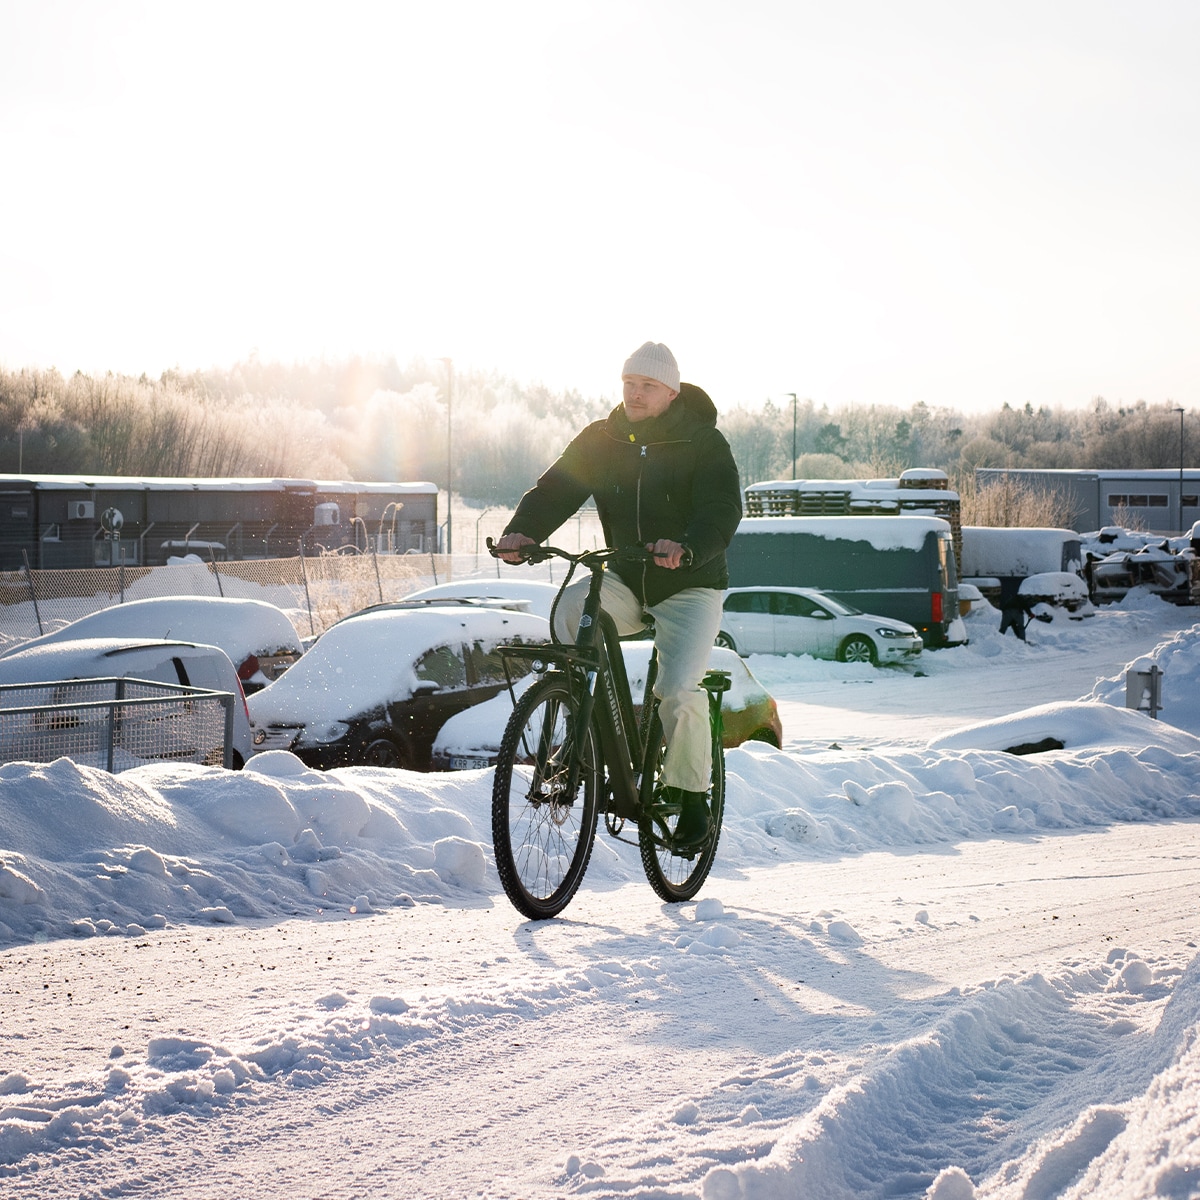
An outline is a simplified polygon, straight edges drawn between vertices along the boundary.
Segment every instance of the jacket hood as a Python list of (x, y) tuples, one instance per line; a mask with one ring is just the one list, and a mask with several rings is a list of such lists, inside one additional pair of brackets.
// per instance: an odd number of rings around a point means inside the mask
[(698, 386), (683, 381), (677, 399), (672, 402), (671, 410), (681, 406), (705, 425), (716, 426), (717, 411), (714, 403), (706, 392)]
[(607, 433), (620, 441), (635, 440), (639, 442), (655, 441), (663, 437), (689, 436), (694, 430), (703, 427), (716, 427), (717, 409), (709, 396), (701, 387), (682, 381), (679, 393), (663, 415), (635, 423), (628, 422), (623, 404), (618, 404), (611, 412), (605, 423)]

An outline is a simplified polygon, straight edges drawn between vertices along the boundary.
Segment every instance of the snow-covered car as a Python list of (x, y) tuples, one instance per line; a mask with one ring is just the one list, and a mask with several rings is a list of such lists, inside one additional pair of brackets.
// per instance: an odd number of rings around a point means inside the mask
[(1019, 584), (1019, 594), (1029, 599), (1031, 615), (1053, 618), (1055, 609), (1064, 610), (1070, 619), (1082, 619), (1095, 616), (1095, 610), (1090, 600), (1086, 583), (1080, 576), (1070, 572), (1048, 572), (1029, 576)]
[(177, 639), (195, 643), (219, 646), (233, 662), (246, 694), (252, 693), (281, 675), (303, 652), (301, 637), (289, 617), (275, 605), (260, 600), (203, 596), (171, 596), (130, 601), (91, 613), (54, 631), (10, 649), (7, 654), (39, 646), (97, 637)]
[[(109, 637), (80, 639), (27, 647), (0, 657), (0, 685), (68, 684), (73, 681), (99, 679), (131, 679), (232, 694), (232, 766), (239, 770), (254, 752), (248, 711), (240, 680), (227, 654), (217, 646), (165, 639)], [(221, 764), (224, 741), (224, 720), (219, 729), (203, 729), (195, 722), (172, 719), (176, 712), (157, 710), (144, 716), (132, 709), (121, 716), (116, 735), (128, 753), (147, 759), (187, 760)], [(50, 704), (78, 704), (89, 699), (107, 699), (85, 689), (56, 686), (43, 703)], [(63, 738), (61, 754), (71, 758), (72, 740)], [(10, 705), (22, 695), (18, 690), (0, 702)], [(194, 742), (196, 735), (213, 739), (201, 746)], [(81, 720), (78, 711), (70, 715), (71, 722)], [(52, 729), (57, 723), (51, 719), (43, 724)], [(180, 710), (186, 709), (187, 700), (180, 700)]]
[(347, 618), (330, 627), (287, 673), (248, 699), (257, 750), (290, 750), (308, 765), (320, 769), (362, 764), (428, 771), (433, 740), (445, 722), (455, 714), (491, 698), (505, 686), (505, 669), (496, 647), (508, 643), (548, 641), (550, 627), (544, 618), (525, 612), (464, 605), (382, 605)]
[(744, 656), (752, 654), (797, 654), (852, 663), (886, 664), (908, 661), (920, 655), (924, 643), (916, 628), (902, 621), (866, 613), (815, 589), (800, 587), (758, 587), (733, 587), (726, 592), (717, 643)]
[[(753, 674), (747, 664), (735, 652), (715, 646), (710, 655), (709, 668), (729, 671), (731, 686), (722, 696), (723, 744), (728, 749), (749, 741), (761, 741), (777, 748), (782, 745), (783, 735), (776, 701)], [(504, 690), (492, 699), (452, 718), (443, 726), (434, 743), (432, 761), (435, 770), (471, 769), (490, 766), (495, 763), (504, 729), (513, 707), (513, 698)], [(648, 641), (632, 641), (621, 644), (632, 695), (639, 710), (652, 643)]]
[(498, 601), (504, 604), (524, 604), (529, 611), (548, 619), (554, 600), (560, 589), (558, 585), (545, 582), (499, 578), (494, 579), (476, 578), (442, 583), (413, 592), (404, 597), (404, 601), (425, 601), (452, 598), (470, 599), (482, 602)]

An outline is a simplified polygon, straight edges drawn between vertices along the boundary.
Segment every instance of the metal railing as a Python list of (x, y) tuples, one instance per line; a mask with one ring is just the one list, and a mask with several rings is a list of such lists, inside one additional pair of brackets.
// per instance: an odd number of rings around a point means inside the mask
[(63, 757), (114, 773), (154, 761), (191, 762), (232, 768), (234, 696), (230, 693), (130, 678), (102, 678), (0, 685), (0, 762), (50, 762)]

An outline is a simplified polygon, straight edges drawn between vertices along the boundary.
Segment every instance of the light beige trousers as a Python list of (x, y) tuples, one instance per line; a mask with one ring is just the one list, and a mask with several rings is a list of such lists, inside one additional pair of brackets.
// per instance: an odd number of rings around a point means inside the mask
[[(707, 693), (700, 687), (720, 624), (724, 592), (710, 588), (688, 588), (653, 606), (645, 607), (631, 589), (614, 572), (604, 572), (600, 605), (613, 619), (621, 636), (634, 634), (645, 626), (647, 612), (653, 617), (660, 667), (655, 686), (667, 748), (662, 777), (665, 784), (691, 791), (707, 792), (711, 779), (711, 742)], [(569, 586), (561, 597), (556, 614), (556, 632), (562, 640), (574, 640), (590, 584), (587, 577)]]

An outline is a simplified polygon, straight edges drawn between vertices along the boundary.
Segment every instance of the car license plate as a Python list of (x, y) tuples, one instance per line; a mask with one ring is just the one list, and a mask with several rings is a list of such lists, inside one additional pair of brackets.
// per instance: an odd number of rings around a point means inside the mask
[(480, 757), (452, 756), (450, 760), (450, 766), (452, 770), (464, 770), (481, 768), (485, 768), (491, 765), (489, 759)]

